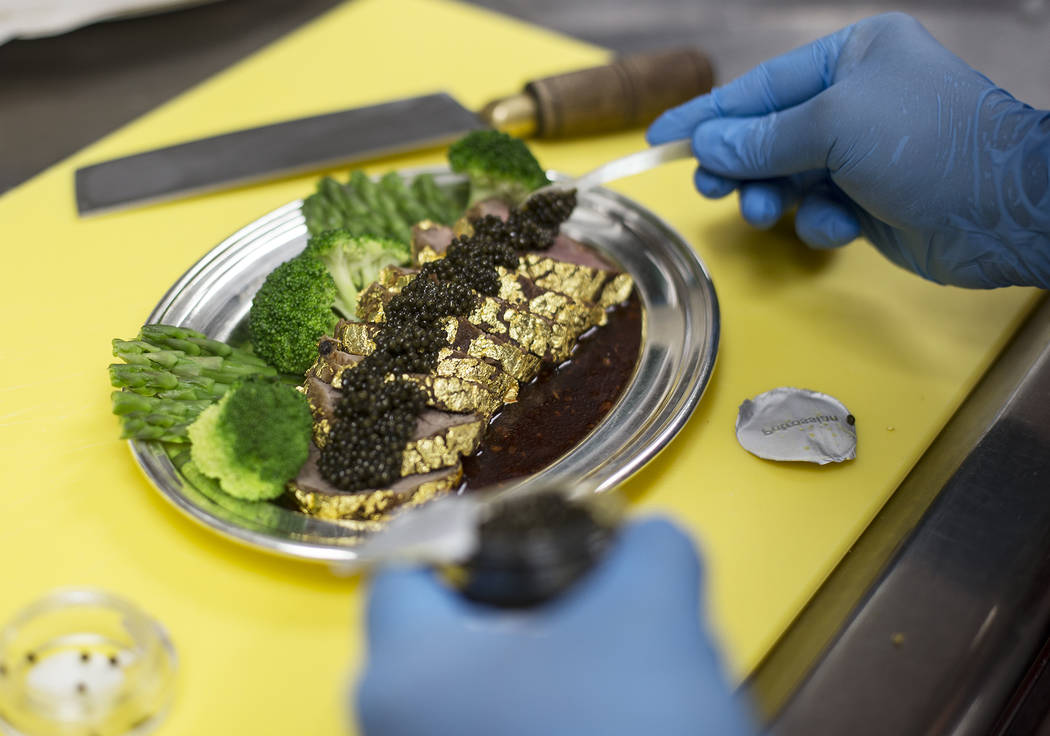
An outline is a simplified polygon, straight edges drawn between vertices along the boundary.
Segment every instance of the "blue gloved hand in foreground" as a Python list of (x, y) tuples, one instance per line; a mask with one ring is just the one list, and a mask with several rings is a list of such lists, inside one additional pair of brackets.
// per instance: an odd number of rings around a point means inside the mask
[(608, 556), (590, 573), (558, 599), (531, 610), (509, 611), (471, 603), (445, 586), (428, 570), (399, 570), (382, 573), (373, 582), (368, 611), (368, 662), (358, 689), (358, 713), (364, 732), (370, 736), (552, 736), (571, 735), (636, 736), (640, 734), (741, 736), (751, 732), (724, 679), (717, 654), (701, 622), (700, 563), (691, 541), (667, 522), (656, 520), (626, 526)]
[(863, 233), (892, 261), (935, 282), (982, 288), (1010, 285), (1050, 286), (1050, 116), (1018, 101), (940, 45), (917, 21), (901, 13), (870, 18), (763, 64), (729, 84), (663, 114), (648, 130), (651, 144), (691, 137), (700, 166), (695, 177), (696, 188), (707, 197), (720, 197), (739, 187), (743, 218), (759, 227), (769, 227), (798, 202), (795, 225), (799, 238), (815, 248), (837, 248)]

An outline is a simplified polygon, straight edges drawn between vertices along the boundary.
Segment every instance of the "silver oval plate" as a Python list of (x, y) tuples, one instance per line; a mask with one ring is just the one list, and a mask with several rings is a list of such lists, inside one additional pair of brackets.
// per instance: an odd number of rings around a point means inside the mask
[[(565, 480), (584, 481), (599, 492), (619, 484), (657, 454), (682, 427), (698, 403), (714, 367), (720, 324), (717, 299), (707, 268), (682, 237), (649, 210), (607, 189), (580, 191), (577, 208), (562, 230), (571, 237), (593, 246), (632, 275), (643, 308), (642, 345), (634, 373), (619, 402), (581, 443), (543, 470), (513, 486), (516, 492)], [(252, 298), (271, 270), (299, 253), (306, 245), (307, 231), (298, 200), (265, 215), (218, 244), (177, 281), (149, 315), (148, 322), (186, 326), (218, 339), (236, 343), (246, 340), (246, 321)], [(165, 497), (188, 516), (227, 537), (267, 551), (302, 559), (339, 562), (356, 559), (355, 546), (362, 541), (362, 532), (270, 504), (243, 502), (185, 481), (159, 443), (131, 441), (131, 451), (145, 473)], [(404, 172), (406, 177), (431, 172), (441, 186), (451, 189), (464, 186), (462, 178), (443, 169), (422, 169)]]

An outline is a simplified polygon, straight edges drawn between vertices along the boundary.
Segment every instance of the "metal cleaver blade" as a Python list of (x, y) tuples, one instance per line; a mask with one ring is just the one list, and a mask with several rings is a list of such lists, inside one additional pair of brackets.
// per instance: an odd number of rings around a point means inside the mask
[(235, 185), (311, 171), (407, 151), (446, 146), (473, 129), (492, 127), (517, 136), (547, 139), (573, 138), (646, 125), (664, 110), (711, 89), (714, 68), (701, 50), (688, 47), (644, 52), (617, 58), (610, 63), (531, 80), (516, 94), (493, 100), (475, 115), (444, 92), (241, 130), (87, 166), (75, 172), (76, 201), (80, 215), (225, 188)]
[(76, 204), (80, 215), (97, 213), (135, 204), (168, 200), (188, 194), (215, 190), (408, 151), (445, 146), (472, 130), (488, 127), (485, 122), (446, 93), (437, 93), (241, 130), (140, 153), (80, 168), (75, 173)]

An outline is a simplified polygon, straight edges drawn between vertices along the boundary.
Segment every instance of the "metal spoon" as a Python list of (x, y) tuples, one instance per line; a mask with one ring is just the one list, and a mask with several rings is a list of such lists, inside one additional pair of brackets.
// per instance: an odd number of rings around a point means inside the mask
[(530, 194), (530, 198), (544, 192), (573, 189), (581, 191), (592, 188), (606, 182), (638, 174), (670, 161), (688, 158), (693, 156), (691, 141), (687, 139), (657, 145), (608, 162), (578, 177), (561, 179)]

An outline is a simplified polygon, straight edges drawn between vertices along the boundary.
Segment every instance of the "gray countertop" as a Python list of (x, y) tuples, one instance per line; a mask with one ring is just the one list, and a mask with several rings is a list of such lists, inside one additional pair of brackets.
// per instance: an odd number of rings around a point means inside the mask
[[(780, 733), (923, 734), (1032, 734), (1045, 722), (1048, 685), (1042, 669), (1050, 654), (1039, 651), (1050, 635), (1050, 351), (1050, 302), (1045, 299), (873, 524), (746, 684)], [(338, 4), (336, 0), (226, 0), (160, 15), (96, 24), (56, 38), (12, 41), (0, 47), (0, 193)], [(911, 0), (901, 4), (850, 1), (700, 0), (476, 0), (479, 4), (622, 52), (680, 43), (698, 44), (715, 59), (719, 80), (725, 81), (767, 58), (865, 17), (888, 9), (911, 11), (948, 47), (1023, 101), (1050, 108), (1050, 7), (1048, 0)]]

